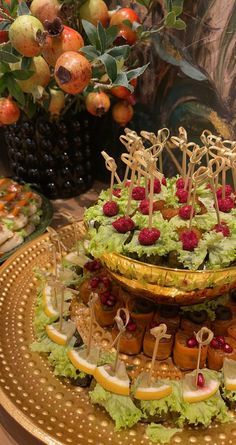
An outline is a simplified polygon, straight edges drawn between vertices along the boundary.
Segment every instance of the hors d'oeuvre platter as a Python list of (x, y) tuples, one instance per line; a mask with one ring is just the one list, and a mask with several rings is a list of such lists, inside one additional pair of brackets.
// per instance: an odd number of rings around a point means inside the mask
[(44, 232), (46, 228), (50, 223), (52, 218), (52, 206), (49, 200), (37, 192), (31, 189), (30, 184), (20, 184), (10, 178), (2, 177), (0, 179), (0, 263), (6, 260), (19, 246)]
[[(156, 135), (143, 133), (141, 137), (127, 129), (123, 140), (128, 151), (121, 158), (127, 165), (124, 179), (120, 179), (116, 171), (116, 163), (106, 152), (101, 153), (111, 174), (111, 186), (100, 195), (98, 202), (87, 210), (83, 222), (78, 222), (64, 212), (71, 224), (57, 232), (49, 227), (47, 234), (25, 246), (4, 265), (0, 279), (3, 287), (2, 300), (2, 313), (7, 314), (0, 329), (9, 335), (0, 335), (3, 363), (1, 381), (3, 406), (34, 435), (47, 444), (88, 443), (104, 444), (109, 440), (112, 444), (193, 443), (199, 445), (206, 442), (223, 445), (227, 442), (233, 444), (236, 436), (236, 298), (234, 234), (234, 206), (225, 212), (219, 201), (226, 198), (226, 179), (224, 169), (234, 177), (234, 164), (228, 152), (235, 146), (206, 132), (202, 136), (204, 148), (188, 142), (186, 132), (181, 127), (179, 136), (171, 141), (181, 147), (183, 160), (179, 175), (171, 180), (163, 176), (160, 154), (165, 147), (171, 150), (166, 129)], [(176, 203), (176, 184), (179, 179), (187, 193), (188, 218), (181, 218), (183, 203)], [(140, 212), (140, 199), (147, 201), (145, 213)], [(156, 201), (164, 201), (164, 206), (153, 211)], [(235, 192), (231, 186), (229, 198), (234, 201)], [(161, 293), (156, 293), (153, 288), (147, 290), (147, 285), (154, 285)], [(205, 155), (207, 166), (199, 164)], [(231, 242), (232, 252), (228, 251), (227, 239)], [(130, 261), (128, 270), (124, 267), (125, 261)], [(158, 192), (153, 189), (158, 178)], [(222, 160), (227, 154), (231, 163)], [(159, 279), (158, 271), (164, 270), (163, 275)], [(144, 146), (143, 138), (151, 143)], [(13, 269), (16, 279), (11, 278)], [(202, 214), (203, 207), (208, 211)]]

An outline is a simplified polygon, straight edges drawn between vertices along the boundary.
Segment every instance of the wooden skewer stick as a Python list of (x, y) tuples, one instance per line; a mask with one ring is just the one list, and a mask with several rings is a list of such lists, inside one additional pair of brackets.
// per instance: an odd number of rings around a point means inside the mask
[[(130, 318), (129, 312), (127, 308), (119, 308), (116, 315), (114, 319), (117, 324), (117, 329), (118, 327), (119, 332), (117, 336), (113, 342), (112, 346), (116, 346), (116, 355), (113, 370), (114, 374), (116, 375), (118, 367), (119, 358), (120, 342), (122, 336), (125, 331)], [(121, 316), (122, 311), (124, 314), (124, 322)]]
[(95, 313), (94, 312), (94, 306), (98, 298), (98, 294), (94, 293), (91, 293), (90, 296), (89, 301), (90, 319), (89, 328), (89, 332), (87, 348), (87, 358), (89, 355), (91, 350), (92, 340), (94, 328)]
[(101, 152), (101, 153), (105, 160), (105, 163), (107, 170), (111, 172), (111, 176), (109, 194), (109, 201), (111, 201), (113, 196), (114, 183), (114, 179), (116, 176), (116, 178), (118, 177), (118, 182), (121, 183), (120, 179), (117, 174), (116, 175), (117, 166), (115, 160), (111, 157), (104, 151)]
[(155, 161), (152, 159), (149, 165), (150, 183), (149, 202), (149, 217), (148, 226), (150, 230), (152, 228), (153, 210), (154, 189), (154, 174), (156, 169), (155, 168)]
[(192, 200), (192, 206), (190, 216), (189, 228), (191, 231), (193, 217), (195, 204), (196, 204), (196, 196), (197, 186), (207, 181), (209, 176), (209, 171), (208, 167), (202, 166), (201, 165), (195, 173), (194, 171), (193, 178), (194, 188)]
[[(212, 340), (214, 336), (213, 332), (209, 329), (206, 327), (202, 327), (196, 334), (195, 332), (195, 336), (199, 346), (198, 349), (198, 354), (196, 372), (196, 379), (195, 381), (197, 387), (198, 380), (198, 376), (200, 368), (201, 352), (202, 346), (209, 345)], [(205, 336), (205, 340), (204, 338)]]
[(189, 184), (188, 196), (187, 201), (187, 205), (189, 205), (191, 196), (193, 179), (194, 169), (195, 171), (195, 165), (199, 163), (206, 152), (206, 148), (205, 147), (201, 148), (198, 146), (196, 146), (190, 158), (190, 163), (188, 173), (186, 178), (185, 187), (185, 191), (187, 187)]
[(59, 326), (59, 330), (60, 332), (62, 331), (63, 323), (63, 319), (64, 303), (64, 292), (65, 290), (63, 285), (61, 285), (61, 293), (60, 310)]
[(64, 211), (60, 213), (62, 214), (61, 215), (65, 217), (72, 225), (74, 236), (74, 243), (76, 250), (77, 254), (78, 252), (78, 240), (77, 225), (76, 225), (78, 221), (70, 212)]
[(182, 127), (179, 127), (179, 137), (174, 136), (172, 137), (171, 138), (171, 142), (174, 143), (175, 146), (179, 147), (182, 153), (182, 162), (181, 175), (184, 180), (185, 180), (187, 172), (187, 134), (186, 130)]
[[(209, 177), (210, 183), (212, 190), (214, 200), (215, 208), (217, 219), (217, 223), (220, 224), (220, 216), (218, 202), (216, 191), (215, 178), (218, 178), (219, 174), (222, 170), (223, 166), (222, 159), (223, 158), (217, 157), (210, 160), (208, 168), (209, 168)], [(215, 172), (214, 170), (215, 167)]]
[[(132, 156), (136, 150), (143, 149), (144, 149), (141, 137), (138, 136), (136, 132), (126, 128), (125, 131), (126, 135), (121, 135), (119, 139), (125, 146), (129, 154)], [(125, 185), (129, 175), (129, 167), (127, 164), (126, 168), (123, 183)]]
[(126, 212), (126, 216), (129, 216), (131, 204), (133, 187), (134, 187), (135, 175), (138, 164), (135, 158), (128, 154), (124, 153), (121, 156), (122, 161), (131, 169), (131, 176), (129, 188), (129, 193), (127, 207)]
[(150, 332), (155, 338), (155, 343), (152, 358), (151, 364), (149, 372), (148, 381), (148, 386), (152, 385), (151, 384), (153, 372), (154, 370), (155, 362), (157, 354), (160, 341), (162, 338), (166, 338), (168, 339), (172, 336), (169, 334), (167, 334), (167, 328), (166, 324), (162, 323), (160, 325), (151, 329)]

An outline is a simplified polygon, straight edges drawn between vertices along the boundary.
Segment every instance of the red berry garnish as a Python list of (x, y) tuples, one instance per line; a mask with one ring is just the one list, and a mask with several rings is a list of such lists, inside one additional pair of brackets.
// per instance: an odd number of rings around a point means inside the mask
[(108, 296), (106, 294), (102, 294), (101, 296), (100, 294), (100, 299), (102, 304), (105, 305), (106, 305), (108, 300)]
[[(185, 220), (189, 220), (191, 215), (192, 209), (192, 205), (185, 205), (187, 206), (180, 207), (178, 213), (181, 218)], [(195, 211), (193, 208), (193, 216), (195, 215)]]
[(224, 336), (218, 335), (220, 336), (217, 336), (215, 337), (216, 341), (220, 344), (218, 345), (225, 345), (226, 344)]
[(224, 199), (222, 198), (218, 199), (218, 204), (219, 210), (225, 213), (229, 213), (234, 207), (234, 200), (232, 198), (228, 197), (224, 198)]
[(221, 224), (217, 224), (213, 227), (213, 231), (214, 230), (219, 233), (222, 233), (224, 237), (228, 237), (230, 234), (230, 230), (226, 223), (224, 222), (219, 223)]
[(180, 178), (177, 179), (176, 184), (176, 189), (184, 189), (185, 183), (184, 179), (180, 177)]
[(136, 323), (131, 320), (128, 322), (126, 329), (127, 327), (127, 331), (132, 332), (134, 332), (136, 329)]
[(113, 191), (113, 195), (117, 197), (118, 198), (120, 198), (121, 194), (121, 189), (114, 189)]
[[(233, 190), (231, 186), (232, 185), (226, 184), (225, 187), (225, 195), (226, 197), (230, 196), (233, 191)], [(217, 193), (217, 198), (220, 199), (222, 198), (223, 192), (223, 188), (221, 187), (217, 190), (216, 195)]]
[[(144, 201), (143, 199), (139, 205), (139, 208), (140, 212), (144, 215), (148, 215), (149, 213), (149, 201), (148, 199), (144, 199)], [(153, 202), (153, 213), (156, 209), (156, 204), (157, 203)]]
[(101, 270), (102, 265), (100, 261), (101, 260), (94, 259), (96, 260), (88, 261), (84, 266), (84, 268), (88, 270), (90, 272), (94, 272), (99, 270), (100, 268)]
[(115, 300), (113, 300), (109, 297), (107, 300), (106, 305), (110, 307), (114, 306), (115, 304)]
[[(159, 179), (157, 178), (155, 178), (154, 181), (154, 193), (158, 193), (157, 194), (161, 192), (161, 183)], [(150, 180), (148, 185), (149, 191), (150, 189)]]
[(132, 191), (132, 198), (135, 200), (141, 201), (141, 200), (145, 199), (145, 188), (140, 186), (136, 186), (138, 187), (134, 187)]
[(210, 341), (210, 346), (214, 349), (219, 349), (220, 348), (220, 344), (219, 343), (216, 339), (217, 338), (213, 338), (211, 342)]
[(176, 195), (180, 203), (186, 203), (187, 201), (188, 195), (188, 191), (187, 191), (183, 189), (179, 189), (176, 191)]
[(108, 216), (109, 217), (115, 216), (119, 212), (119, 208), (118, 204), (114, 201), (107, 201), (103, 206), (103, 211), (104, 215)]
[(222, 347), (223, 351), (226, 353), (232, 353), (233, 351), (233, 350), (232, 346), (227, 343), (225, 343)]
[(187, 229), (184, 232), (183, 230), (180, 236), (180, 240), (182, 241), (183, 250), (193, 251), (198, 245), (198, 239), (195, 232), (191, 230)]
[(127, 216), (126, 216), (118, 218), (116, 221), (115, 220), (112, 224), (116, 231), (120, 233), (125, 233), (129, 231), (134, 229), (135, 225), (134, 221), (129, 217)]
[(152, 245), (158, 240), (160, 236), (160, 232), (158, 229), (154, 228), (148, 229), (149, 228), (145, 228), (141, 230), (138, 237), (139, 243), (142, 245)]
[(91, 278), (89, 282), (90, 286), (92, 289), (96, 289), (98, 286), (100, 282), (100, 278), (98, 277), (95, 277)]
[(201, 388), (203, 388), (205, 384), (205, 379), (202, 373), (200, 372), (199, 371), (197, 378), (197, 386)]
[(131, 182), (130, 180), (127, 180), (125, 184), (125, 187), (129, 187)]
[(187, 345), (189, 348), (193, 348), (197, 346), (198, 346), (198, 342), (195, 337), (192, 337), (187, 340)]
[(162, 182), (161, 180), (162, 185), (167, 186), (167, 182), (165, 177), (163, 175)]
[(110, 287), (110, 283), (111, 283), (109, 278), (107, 277), (102, 277), (101, 280), (103, 284), (106, 288), (109, 288)]

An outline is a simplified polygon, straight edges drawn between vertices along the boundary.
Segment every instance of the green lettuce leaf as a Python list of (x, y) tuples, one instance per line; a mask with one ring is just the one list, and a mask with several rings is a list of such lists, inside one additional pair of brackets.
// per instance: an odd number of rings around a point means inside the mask
[(182, 431), (182, 429), (174, 428), (168, 428), (160, 424), (151, 423), (146, 429), (146, 434), (149, 439), (153, 442), (160, 444), (164, 444), (169, 443), (170, 439), (177, 433)]
[(103, 253), (108, 252), (118, 252), (116, 253), (122, 252), (123, 246), (124, 241), (127, 239), (128, 235), (127, 233), (125, 234), (118, 233), (112, 226), (100, 226), (97, 232), (95, 230), (90, 234), (91, 238), (87, 247), (88, 252), (94, 256), (95, 258), (99, 258)]
[(94, 390), (89, 393), (91, 402), (94, 404), (98, 404), (104, 407), (114, 421), (115, 423), (115, 430), (117, 431), (123, 428), (130, 428), (134, 425), (141, 419), (142, 415), (141, 411), (137, 408), (133, 402), (130, 397), (114, 394), (105, 390), (97, 383)]
[(228, 390), (224, 387), (222, 389), (222, 395), (223, 399), (227, 401), (228, 402), (232, 403), (236, 403), (236, 391), (232, 391)]
[(229, 298), (229, 294), (226, 294), (221, 296), (216, 299), (208, 301), (207, 299), (204, 303), (203, 303), (187, 306), (180, 307), (182, 312), (193, 311), (200, 311), (205, 310), (210, 320), (214, 321), (216, 316), (215, 313), (216, 308), (220, 305), (224, 305), (228, 302)]

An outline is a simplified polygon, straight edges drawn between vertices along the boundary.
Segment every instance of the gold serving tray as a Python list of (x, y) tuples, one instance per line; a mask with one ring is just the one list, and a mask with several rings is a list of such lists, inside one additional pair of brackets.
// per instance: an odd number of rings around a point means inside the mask
[[(39, 268), (44, 270), (50, 267), (51, 258), (47, 243), (48, 235), (43, 235), (29, 243), (17, 251), (0, 269), (0, 356), (1, 360), (0, 375), (0, 400), (6, 411), (28, 431), (44, 443), (50, 445), (85, 445), (89, 444), (100, 445), (129, 445), (133, 444), (148, 445), (153, 444), (145, 437), (145, 426), (140, 424), (129, 430), (118, 432), (114, 432), (114, 424), (104, 410), (91, 405), (88, 396), (88, 390), (72, 386), (69, 381), (55, 377), (49, 365), (46, 357), (30, 351), (29, 347), (34, 339), (32, 322), (37, 291), (37, 281), (34, 275), (34, 271)], [(233, 445), (236, 441), (236, 415), (232, 412), (232, 423), (225, 425), (214, 424), (208, 430), (188, 428), (171, 439), (171, 444), (189, 444), (202, 445), (207, 443), (217, 445)], [(62, 241), (66, 246), (71, 247), (73, 240), (73, 230), (71, 226), (66, 226), (60, 230)], [(133, 362), (138, 361), (134, 356)]]
[(102, 262), (110, 272), (111, 276), (125, 288), (133, 293), (153, 300), (157, 303), (173, 303), (183, 305), (190, 305), (203, 302), (208, 299), (213, 299), (236, 288), (236, 267), (231, 267), (222, 269), (208, 270), (197, 270), (199, 271), (177, 269), (153, 265), (134, 260), (128, 257), (115, 253), (104, 253), (102, 257)]

